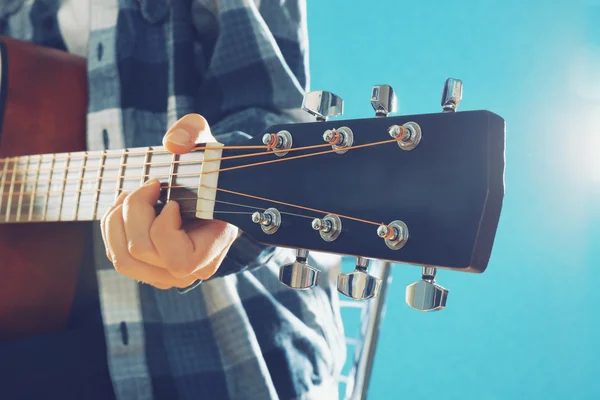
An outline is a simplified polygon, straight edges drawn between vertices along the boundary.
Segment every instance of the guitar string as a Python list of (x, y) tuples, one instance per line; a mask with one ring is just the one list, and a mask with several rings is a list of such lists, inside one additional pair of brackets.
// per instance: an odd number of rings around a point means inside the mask
[[(338, 216), (338, 217), (359, 222), (378, 226), (384, 224), (376, 222), (358, 218), (336, 213), (303, 206), (257, 196), (247, 194), (243, 193), (220, 188), (211, 187), (206, 185), (199, 185), (202, 187), (212, 190), (220, 191), (226, 193), (254, 199), (267, 202), (286, 206), (323, 214), (333, 214)], [(172, 199), (178, 201), (186, 200), (187, 199), (192, 200), (199, 199), (194, 197), (192, 198), (186, 198)], [(240, 203), (228, 203), (242, 206)], [(62, 206), (57, 205), (53, 206), (58, 208)], [(255, 208), (251, 206), (244, 206), (249, 208)], [(200, 199), (208, 200), (209, 199), (201, 198)], [(91, 204), (98, 203), (99, 202), (97, 201)], [(12, 207), (10, 213), (12, 216)], [(201, 211), (200, 209), (195, 211)]]
[[(138, 167), (157, 166), (161, 165), (170, 166), (174, 164), (186, 165), (243, 158), (275, 154), (269, 148), (269, 146), (255, 146), (258, 148), (263, 148), (267, 150), (262, 152), (249, 153), (233, 156), (229, 156), (211, 159), (197, 160), (187, 160), (156, 162), (150, 162), (139, 164), (119, 163), (121, 164), (104, 164), (99, 166), (89, 165), (72, 165), (69, 161), (69, 166), (65, 167), (59, 166), (46, 169), (14, 169), (3, 171), (3, 173), (36, 172), (52, 172), (55, 170), (63, 170), (65, 169), (75, 171), (90, 169), (98, 170), (119, 169), (122, 167)], [(289, 152), (319, 148), (331, 146), (331, 142), (322, 144), (287, 149), (285, 151)], [(10, 158), (0, 159), (0, 164), (12, 161), (16, 163), (18, 168), (22, 158), (29, 157), (40, 157), (40, 155), (10, 157), (8, 157)], [(119, 159), (124, 156), (139, 155), (147, 155), (143, 152), (131, 152), (124, 150), (115, 150), (120, 152), (114, 155), (113, 159)], [(87, 157), (81, 157), (81, 161), (85, 158), (87, 160), (92, 159), (95, 161), (102, 159), (108, 159), (108, 153), (105, 151), (99, 154), (87, 155)], [(68, 155), (66, 157), (43, 160), (42, 163), (50, 163), (58, 161), (65, 161), (73, 159), (70, 153), (60, 153)], [(225, 147), (218, 148), (209, 148), (209, 150), (229, 150), (233, 147)], [(178, 154), (179, 157), (190, 153)], [(205, 147), (199, 150), (206, 151)], [(251, 149), (254, 146), (246, 146)], [(167, 154), (173, 156), (172, 152)], [(234, 150), (241, 146), (234, 147)]]
[[(118, 169), (125, 167), (137, 166), (142, 167), (158, 165), (191, 164), (227, 160), (265, 155), (272, 154), (273, 144), (262, 146), (225, 146), (213, 149), (219, 150), (228, 149), (250, 149), (259, 148), (266, 149), (266, 151), (253, 153), (202, 160), (151, 162), (140, 164), (131, 164), (125, 163), (96, 166), (72, 166), (73, 172), (82, 169), (93, 168), (97, 171), (101, 169)], [(284, 151), (289, 152), (327, 147), (337, 142), (340, 135), (338, 131), (334, 129), (334, 134), (328, 143), (300, 147), (287, 149)], [(112, 158), (119, 159), (124, 156), (137, 155), (147, 155), (147, 152), (131, 152), (126, 149), (118, 151)], [(402, 140), (406, 136), (407, 131), (404, 127), (400, 127), (400, 132), (398, 136), (386, 142), (392, 142)], [(70, 164), (65, 167), (53, 167), (49, 169), (41, 170), (39, 168), (31, 172), (52, 172), (56, 169), (67, 170), (72, 169)], [(90, 155), (99, 159), (107, 159), (109, 155), (106, 150), (99, 154), (94, 154)], [(32, 156), (18, 156), (13, 158), (0, 159), (0, 163), (8, 162), (15, 159), (20, 164), (19, 158), (24, 157), (34, 157)], [(381, 144), (384, 142), (373, 142), (365, 144), (351, 147), (347, 149), (367, 146), (377, 144)], [(206, 147), (196, 147), (191, 151), (206, 151)], [(22, 172), (30, 170), (17, 170), (2, 171), (7, 173)], [(73, 153), (61, 153), (67, 155), (64, 160), (65, 161), (71, 158)], [(53, 158), (42, 162), (54, 163), (57, 158)], [(90, 158), (89, 154), (81, 152), (81, 154)], [(165, 154), (173, 155), (173, 153), (166, 151)], [(335, 152), (335, 149), (328, 152)], [(37, 155), (38, 158), (44, 155)]]
[[(57, 153), (54, 155), (66, 155), (65, 160), (73, 158), (74, 155), (81, 155), (81, 158), (90, 157), (121, 158), (124, 152), (128, 155), (146, 155), (155, 153), (173, 155), (161, 145), (162, 148), (153, 149), (153, 146), (148, 146), (146, 151), (129, 151), (128, 149), (106, 150), (97, 155), (100, 151), (95, 152), (81, 151), (75, 152)], [(222, 150), (247, 149), (264, 149), (268, 151), (264, 153), (269, 155), (269, 150), (272, 150), (277, 141), (273, 141), (267, 145), (230, 146), (224, 146), (216, 148)], [(295, 151), (328, 146), (335, 142), (339, 137), (339, 133), (336, 129), (332, 129), (334, 134), (332, 138), (328, 143), (317, 145), (306, 146), (298, 148), (294, 148), (286, 149), (286, 151)], [(27, 155), (21, 156), (0, 158), (0, 165), (16, 160), (23, 157), (41, 156), (39, 155)], [(206, 147), (201, 145), (207, 143), (200, 143), (186, 154), (198, 151), (206, 151)], [(259, 155), (262, 153), (253, 153), (249, 155), (232, 156), (232, 158), (240, 158), (246, 156)], [(404, 127), (400, 126), (401, 132), (401, 140), (406, 133)]]
[[(324, 151), (310, 153), (302, 155), (289, 157), (266, 161), (241, 165), (233, 167), (224, 168), (217, 170), (205, 172), (176, 173), (168, 174), (154, 174), (151, 178), (166, 177), (164, 178), (182, 176), (195, 177), (214, 173), (227, 171), (280, 162), (288, 161), (320, 155), (334, 153), (339, 150), (333, 149)], [(73, 184), (87, 180), (96, 182), (101, 180), (114, 181), (123, 179), (138, 180), (142, 177), (134, 177), (121, 175), (116, 177), (105, 177), (103, 176), (86, 178), (82, 177), (75, 179), (66, 178), (58, 179), (51, 178), (42, 180), (15, 180), (13, 184), (20, 184), (28, 182), (54, 182), (59, 183), (72, 180)], [(348, 151), (361, 148), (390, 143), (397, 142), (401, 138), (392, 139), (353, 146), (346, 149)], [(209, 162), (222, 160), (223, 158), (202, 161), (206, 163)], [(150, 177), (147, 173), (144, 177)], [(10, 184), (8, 178), (6, 183)], [(127, 167), (127, 164), (120, 165)], [(297, 147), (297, 150), (302, 149)], [(327, 143), (325, 146), (329, 146)]]
[[(254, 211), (261, 210), (267, 210), (264, 207), (252, 206), (244, 204), (213, 199), (193, 197), (186, 198), (173, 199), (177, 201), (190, 200), (204, 200), (212, 202), (230, 205), (245, 208), (249, 208), (255, 210), (244, 212), (234, 211), (214, 210), (213, 213), (236, 214), (245, 214), (250, 215), (254, 213)], [(280, 211), (281, 214), (305, 218), (311, 220), (317, 217), (286, 211)], [(6, 221), (4, 218), (0, 218), (0, 222), (27, 222), (20, 218), (17, 220), (15, 214), (15, 219), (10, 218)], [(181, 209), (179, 213), (196, 213), (203, 210), (200, 209), (190, 210), (185, 210)], [(101, 200), (81, 203), (79, 205), (87, 205), (101, 204)], [(115, 203), (112, 201), (109, 203), (104, 203), (103, 207), (107, 210)], [(26, 215), (28, 216), (28, 211), (24, 212), (22, 211), (20, 215), (22, 217)], [(61, 221), (60, 219), (54, 220), (45, 219), (46, 222)], [(60, 215), (56, 216), (59, 218), (65, 213), (62, 209)], [(26, 203), (27, 207), (24, 210), (29, 210), (30, 203)], [(9, 217), (13, 215), (12, 208)], [(54, 205), (53, 209), (58, 207)], [(73, 206), (70, 211), (74, 210)], [(74, 221), (70, 219), (66, 221)], [(86, 220), (78, 220), (81, 221), (88, 221)], [(37, 220), (32, 220), (32, 222), (36, 221)]]
[[(144, 151), (130, 151), (126, 149), (87, 151), (68, 152), (60, 153), (55, 153), (55, 155), (66, 155), (65, 159), (70, 158), (76, 158), (74, 156), (82, 155), (82, 158), (87, 155), (87, 157), (100, 157), (104, 156), (116, 159), (121, 157), (124, 151), (131, 155), (162, 154), (173, 155), (170, 151), (162, 148), (157, 149), (153, 149), (153, 146), (147, 146), (148, 150)], [(256, 146), (226, 146), (218, 147), (218, 149), (228, 150), (245, 149), (268, 149), (269, 146), (265, 145), (258, 145)], [(24, 156), (6, 157), (0, 159), (0, 165), (22, 157), (29, 157), (29, 155), (22, 155)], [(199, 151), (204, 151), (207, 149), (203, 146), (198, 146), (191, 149), (189, 153)], [(30, 155), (31, 157), (43, 155), (45, 154), (33, 154), (35, 155)]]
[[(230, 170), (268, 164), (276, 162), (290, 161), (294, 159), (303, 158), (335, 152), (338, 150), (334, 149), (326, 151), (291, 157), (256, 163), (221, 169), (204, 173), (194, 173), (193, 176), (198, 176), (210, 173)], [(200, 185), (213, 190), (218, 190), (242, 196), (258, 199), (269, 202), (307, 210), (329, 214), (329, 212), (325, 212), (321, 210), (314, 209), (289, 203), (280, 202), (275, 200), (263, 198), (238, 192), (230, 191), (224, 189), (212, 188), (204, 185)], [(365, 144), (351, 147), (345, 150), (349, 150), (388, 143), (397, 142), (401, 138), (395, 138), (393, 139), (384, 141)], [(381, 225), (380, 223), (359, 219), (354, 217), (339, 215), (341, 217), (375, 225)], [(27, 194), (27, 192), (19, 192), (15, 193), (11, 190), (7, 195), (12, 196)], [(60, 191), (64, 199), (65, 191), (64, 189)], [(11, 187), (14, 187), (15, 182), (11, 180)], [(46, 191), (46, 196), (48, 196), (51, 191)], [(166, 176), (172, 177), (173, 173)], [(101, 193), (101, 189), (96, 189), (96, 193), (100, 190)], [(172, 185), (167, 187), (170, 188), (174, 186)], [(62, 207), (62, 201), (61, 203), (59, 207)], [(7, 212), (9, 211), (7, 207)]]

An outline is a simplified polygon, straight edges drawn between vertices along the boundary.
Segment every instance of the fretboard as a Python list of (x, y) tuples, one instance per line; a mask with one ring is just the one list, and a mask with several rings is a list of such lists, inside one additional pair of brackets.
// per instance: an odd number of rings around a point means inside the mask
[[(195, 217), (197, 209), (199, 188), (201, 184), (203, 162), (205, 151), (198, 149), (183, 155), (175, 155), (166, 151), (163, 147), (147, 147), (133, 149), (35, 155), (0, 159), (0, 223), (55, 221), (88, 221), (99, 220), (122, 192), (131, 192), (153, 177), (159, 179), (163, 188), (158, 206), (169, 200), (176, 200), (180, 203), (183, 216)], [(220, 156), (220, 150), (215, 155)]]

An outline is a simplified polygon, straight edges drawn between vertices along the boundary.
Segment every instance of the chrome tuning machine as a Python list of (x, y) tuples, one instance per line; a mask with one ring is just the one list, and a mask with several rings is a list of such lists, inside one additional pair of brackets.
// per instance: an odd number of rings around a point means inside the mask
[(378, 296), (381, 288), (382, 280), (375, 277), (367, 273), (367, 268), (369, 264), (369, 260), (362, 257), (357, 257), (355, 270), (350, 273), (345, 273), (338, 275), (337, 284), (337, 290), (344, 295), (355, 300), (364, 300)]
[(279, 279), (282, 284), (294, 289), (307, 289), (316, 286), (319, 274), (319, 270), (312, 267), (307, 264), (308, 254), (308, 250), (298, 249), (296, 252), (296, 261), (285, 265), (280, 268)]
[(451, 112), (455, 112), (457, 109), (462, 99), (463, 85), (461, 80), (452, 78), (448, 78), (445, 82), (443, 89), (441, 103), (442, 108), (444, 113)]
[(327, 214), (323, 219), (317, 218), (313, 219), (311, 226), (315, 231), (319, 231), (320, 235), (323, 240), (327, 242), (331, 242), (337, 239), (341, 232), (342, 228), (342, 224), (341, 220), (337, 215), (331, 214)]
[(422, 276), (422, 280), (408, 285), (406, 289), (406, 302), (411, 308), (425, 312), (441, 310), (445, 307), (449, 291), (435, 283), (436, 267), (423, 267)]
[(387, 117), (389, 113), (393, 113), (397, 111), (397, 98), (392, 87), (389, 85), (385, 84), (383, 85), (379, 85), (373, 86), (371, 94), (371, 99), (370, 101), (372, 106), (375, 111), (377, 118)]
[(252, 221), (257, 224), (260, 224), (263, 232), (270, 235), (276, 233), (281, 225), (281, 214), (276, 208), (270, 208), (261, 213), (257, 211), (252, 214)]
[(315, 116), (317, 121), (324, 122), (330, 117), (342, 116), (343, 112), (343, 99), (333, 93), (325, 91), (313, 91), (305, 94), (302, 105), (302, 109), (312, 115)]

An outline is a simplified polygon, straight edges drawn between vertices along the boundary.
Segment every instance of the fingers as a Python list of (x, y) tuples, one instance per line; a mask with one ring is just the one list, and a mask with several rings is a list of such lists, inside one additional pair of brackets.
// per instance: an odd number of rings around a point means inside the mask
[(205, 142), (213, 140), (209, 125), (205, 118), (198, 114), (187, 114), (175, 123), (167, 132), (163, 138), (163, 144), (168, 151), (177, 154), (182, 154), (187, 153), (193, 149), (196, 143)]
[(188, 286), (194, 282), (197, 278), (190, 276), (179, 279), (170, 274), (168, 270), (154, 266), (134, 258), (129, 252), (125, 226), (123, 215), (122, 205), (118, 205), (106, 218), (106, 240), (111, 257), (115, 268), (119, 273), (139, 281), (148, 283), (161, 288), (178, 287), (182, 288)]
[(142, 186), (134, 191), (127, 197), (123, 203), (123, 217), (126, 236), (128, 240), (128, 245), (129, 253), (136, 259), (155, 266), (165, 267), (150, 237), (150, 229), (156, 217), (155, 206), (160, 195), (160, 182), (156, 179), (151, 179)]
[(118, 206), (122, 204), (127, 196), (128, 193), (122, 192), (118, 197), (114, 204), (109, 208), (102, 218), (100, 226), (101, 228), (101, 233), (103, 241), (105, 245), (106, 253), (108, 259), (112, 262), (112, 259), (109, 251), (108, 250), (108, 246), (106, 238), (105, 228), (106, 224), (106, 220), (110, 213)]
[(237, 236), (237, 228), (222, 221), (209, 220), (197, 221), (194, 227), (186, 232), (181, 226), (181, 220), (178, 203), (169, 202), (164, 208), (151, 227), (150, 234), (152, 241), (170, 273), (176, 277), (182, 277), (194, 274), (205, 267), (219, 257), (223, 251), (229, 248)]
[(220, 265), (221, 265), (229, 250), (229, 246), (224, 248), (220, 254), (214, 259), (196, 270), (193, 275), (198, 279), (204, 280), (208, 279), (216, 273)]

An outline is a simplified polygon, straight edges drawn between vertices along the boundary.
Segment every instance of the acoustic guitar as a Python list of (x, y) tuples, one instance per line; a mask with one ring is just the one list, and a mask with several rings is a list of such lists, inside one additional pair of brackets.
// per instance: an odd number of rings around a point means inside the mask
[(296, 249), (298, 261), (281, 269), (281, 281), (292, 288), (306, 289), (314, 285), (317, 272), (305, 263), (308, 250), (357, 256), (357, 270), (339, 276), (339, 291), (355, 299), (374, 297), (381, 283), (367, 273), (369, 258), (423, 267), (423, 283), (408, 289), (407, 301), (422, 310), (443, 308), (448, 292), (434, 282), (436, 268), (475, 273), (484, 272), (488, 264), (500, 215), (504, 193), (505, 120), (490, 111), (454, 112), (462, 95), (461, 81), (448, 79), (442, 101), (445, 112), (427, 114), (390, 116), (396, 107), (393, 89), (387, 85), (374, 86), (371, 101), (377, 115), (373, 118), (347, 120), (329, 119), (342, 114), (343, 102), (334, 94), (318, 91), (308, 93), (302, 107), (316, 117), (315, 122), (271, 126), (262, 137), (251, 138), (242, 146), (225, 146), (217, 142), (200, 145), (187, 155), (172, 155), (161, 146), (86, 152), (86, 123), (87, 101), (86, 60), (71, 54), (7, 38), (0, 38), (0, 335), (0, 341), (63, 329), (70, 312), (83, 253), (85, 224), (100, 219), (121, 192), (134, 190), (151, 177), (161, 179), (163, 190), (157, 209), (168, 200), (179, 201), (183, 218), (215, 218), (234, 224), (257, 242)]

